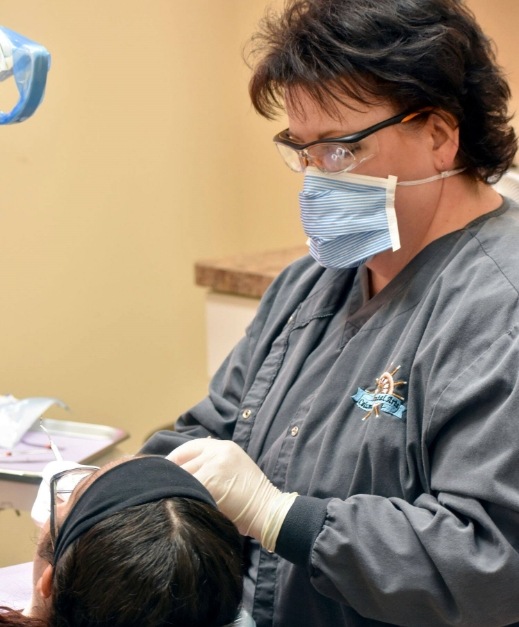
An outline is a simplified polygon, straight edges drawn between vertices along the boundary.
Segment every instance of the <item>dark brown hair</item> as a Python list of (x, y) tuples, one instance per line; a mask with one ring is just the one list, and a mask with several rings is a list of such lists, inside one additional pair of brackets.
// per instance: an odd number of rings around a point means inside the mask
[[(242, 549), (241, 538), (235, 526), (214, 507), (188, 498), (172, 497), (125, 509), (96, 524), (72, 543), (54, 567), (51, 613), (46, 623), (12, 612), (0, 616), (0, 624), (23, 627), (168, 627), (217, 627), (232, 623), (238, 613), (242, 595)], [(52, 563), (53, 556), (49, 538), (39, 547), (43, 558)]]
[(258, 32), (252, 37), (249, 57), (253, 70), (249, 88), (252, 103), (259, 113), (270, 119), (285, 106), (285, 97), (290, 98), (290, 105), (298, 108), (297, 91), (302, 90), (311, 96), (319, 106), (332, 112), (344, 96), (366, 104), (391, 102), (399, 112), (431, 106), (450, 113), (459, 122), (460, 136), (458, 164), (474, 177), (486, 181), (496, 181), (511, 165), (518, 145), (508, 112), (510, 90), (501, 68), (497, 65), (491, 41), (485, 36), (463, 0), (288, 0), (282, 14), (267, 13)]

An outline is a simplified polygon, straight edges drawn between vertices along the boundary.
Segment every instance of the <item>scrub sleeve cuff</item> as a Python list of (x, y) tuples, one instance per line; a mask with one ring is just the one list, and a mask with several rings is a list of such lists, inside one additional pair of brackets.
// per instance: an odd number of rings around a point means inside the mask
[(311, 552), (316, 539), (323, 527), (326, 516), (329, 499), (323, 499), (306, 496), (298, 496), (289, 510), (280, 530), (276, 544), (275, 552), (282, 557), (296, 565), (303, 566), (309, 565)]

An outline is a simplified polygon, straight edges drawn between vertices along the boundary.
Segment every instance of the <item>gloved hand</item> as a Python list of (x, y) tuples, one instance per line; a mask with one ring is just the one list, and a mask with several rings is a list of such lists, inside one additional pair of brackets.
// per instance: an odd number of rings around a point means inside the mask
[(193, 440), (182, 445), (169, 454), (168, 458), (195, 476), (211, 493), (221, 511), (236, 524), (241, 534), (259, 539), (268, 550), (273, 551), (279, 530), (284, 519), (297, 494), (283, 493), (270, 482), (266, 476), (247, 454), (235, 442), (205, 438)]

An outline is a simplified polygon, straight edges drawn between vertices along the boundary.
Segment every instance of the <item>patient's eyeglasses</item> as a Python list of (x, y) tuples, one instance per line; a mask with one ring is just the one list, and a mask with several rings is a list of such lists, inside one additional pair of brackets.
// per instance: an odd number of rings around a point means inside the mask
[(50, 482), (50, 533), (52, 545), (54, 549), (58, 532), (58, 525), (56, 509), (60, 505), (67, 502), (75, 488), (84, 480), (89, 477), (100, 468), (94, 466), (83, 466), (69, 469), (58, 473), (51, 477)]
[(360, 164), (376, 155), (378, 151), (378, 144), (374, 133), (389, 126), (406, 123), (425, 113), (430, 113), (434, 108), (426, 107), (417, 111), (401, 113), (355, 133), (341, 137), (325, 138), (306, 143), (298, 143), (291, 139), (288, 129), (283, 130), (273, 138), (277, 148), (286, 165), (295, 172), (305, 172), (306, 168), (311, 165), (326, 173), (336, 173), (354, 170)]

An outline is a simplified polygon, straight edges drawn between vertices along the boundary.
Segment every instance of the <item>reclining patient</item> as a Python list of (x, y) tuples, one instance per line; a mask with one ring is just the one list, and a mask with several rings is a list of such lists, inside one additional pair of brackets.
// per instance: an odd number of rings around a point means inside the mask
[[(31, 603), (23, 612), (5, 608), (0, 614), (0, 625), (35, 627), (166, 627), (227, 626), (237, 618), (242, 594), (242, 552), (240, 536), (232, 523), (219, 512), (209, 492), (193, 477), (167, 459), (153, 456), (143, 456), (110, 463), (100, 469), (89, 467), (72, 468), (54, 475), (50, 481), (50, 517), (42, 529), (33, 568), (33, 591)], [(67, 501), (63, 500), (66, 492), (71, 492)]]

